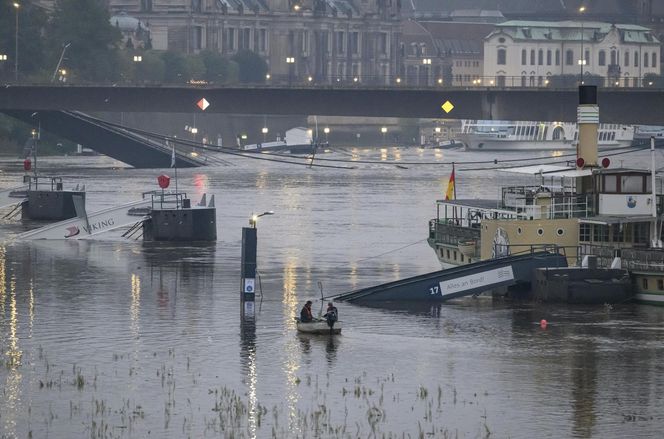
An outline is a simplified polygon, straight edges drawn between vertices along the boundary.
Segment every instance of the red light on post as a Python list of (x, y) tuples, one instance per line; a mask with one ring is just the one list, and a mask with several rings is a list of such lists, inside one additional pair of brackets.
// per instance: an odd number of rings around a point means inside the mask
[(157, 180), (160, 187), (160, 188), (165, 189), (169, 187), (170, 183), (170, 177), (166, 175), (163, 174), (159, 176)]
[(608, 168), (610, 165), (610, 159), (608, 158), (603, 158), (601, 162), (602, 167), (604, 168)]
[(23, 167), (25, 171), (30, 171), (31, 169), (31, 160), (28, 158), (26, 158), (23, 163)]
[(576, 161), (576, 164), (578, 168), (583, 168), (585, 164), (585, 160), (583, 158), (579, 157)]

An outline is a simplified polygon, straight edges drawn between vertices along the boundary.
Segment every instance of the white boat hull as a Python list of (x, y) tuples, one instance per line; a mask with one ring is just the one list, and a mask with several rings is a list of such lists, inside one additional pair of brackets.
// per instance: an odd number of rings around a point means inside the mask
[[(569, 140), (522, 140), (500, 139), (475, 135), (465, 135), (464, 142), (468, 150), (481, 150), (494, 151), (498, 150), (509, 151), (513, 150), (517, 151), (521, 150), (536, 151), (576, 150), (576, 142)], [(626, 140), (624, 141), (618, 141), (598, 142), (598, 148), (603, 149), (620, 148), (630, 146), (631, 141)]]
[[(321, 334), (325, 335), (331, 333), (330, 328), (325, 320), (321, 320), (308, 323), (303, 323), (298, 321), (296, 324), (297, 326), (297, 331), (302, 333), (317, 334)], [(339, 334), (342, 328), (341, 323), (337, 321), (334, 325), (332, 329), (332, 334)]]

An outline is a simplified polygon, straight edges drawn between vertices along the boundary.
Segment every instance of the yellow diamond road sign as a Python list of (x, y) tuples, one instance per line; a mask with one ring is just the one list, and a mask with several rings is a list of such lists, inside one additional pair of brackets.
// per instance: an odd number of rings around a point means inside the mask
[(203, 98), (199, 100), (196, 105), (203, 111), (204, 111), (209, 107), (210, 103), (204, 98)]
[(446, 112), (444, 113), (448, 113), (454, 109), (454, 105), (448, 100), (440, 107)]

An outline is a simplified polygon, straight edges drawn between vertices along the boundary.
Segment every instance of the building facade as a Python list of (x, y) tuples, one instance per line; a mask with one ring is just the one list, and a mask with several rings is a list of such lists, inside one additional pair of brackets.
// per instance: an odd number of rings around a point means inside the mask
[(509, 21), (499, 24), (484, 40), (484, 84), (520, 87), (527, 86), (547, 86), (550, 79), (566, 75), (584, 75), (584, 80), (593, 75), (601, 77), (603, 85), (620, 86), (642, 86), (647, 75), (660, 75), (660, 42), (649, 28), (638, 25), (575, 21), (551, 22), (521, 21)]
[(396, 75), (400, 36), (401, 2), (396, 0), (163, 0), (158, 2), (151, 0), (108, 0), (112, 13), (124, 12), (141, 20), (149, 26), (152, 47), (157, 50), (173, 50), (188, 53), (197, 53), (202, 50), (212, 50), (229, 56), (243, 49), (249, 49), (263, 57), (268, 64), (270, 79), (274, 82), (314, 83), (356, 82), (370, 84), (386, 84)]

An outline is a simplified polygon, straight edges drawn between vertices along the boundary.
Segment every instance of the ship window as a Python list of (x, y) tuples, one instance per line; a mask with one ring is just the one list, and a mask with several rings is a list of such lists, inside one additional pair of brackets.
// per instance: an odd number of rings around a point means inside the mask
[(630, 176), (621, 176), (621, 193), (639, 193), (643, 192), (643, 178), (638, 175), (634, 175)]
[(647, 278), (643, 278), (642, 281), (642, 286), (643, 290), (647, 290), (648, 288), (648, 280)]
[(648, 224), (642, 223), (634, 223), (634, 237), (633, 242), (643, 244), (648, 243), (649, 237), (648, 239), (649, 233)]
[(657, 278), (657, 285), (659, 291), (664, 290), (664, 279), (659, 278), (658, 280)]
[(543, 236), (544, 232), (545, 231), (541, 228), (539, 228), (537, 229), (537, 233), (539, 236)]
[(580, 224), (579, 233), (579, 241), (585, 242), (589, 242), (591, 234), (590, 229), (591, 231), (591, 226), (592, 225), (583, 223), (584, 224)]
[(609, 231), (608, 226), (604, 225), (600, 225), (596, 224), (597, 225), (593, 225), (593, 242), (608, 242), (609, 235)]
[(623, 227), (620, 225), (613, 225), (612, 228), (612, 241), (615, 242), (623, 242), (624, 238), (624, 234)]
[(560, 228), (559, 227), (556, 231), (556, 234), (559, 236), (563, 236), (565, 232), (564, 229)]
[(603, 191), (606, 193), (616, 193), (617, 191), (617, 176), (615, 175), (607, 175), (605, 176), (604, 177), (604, 186)]

